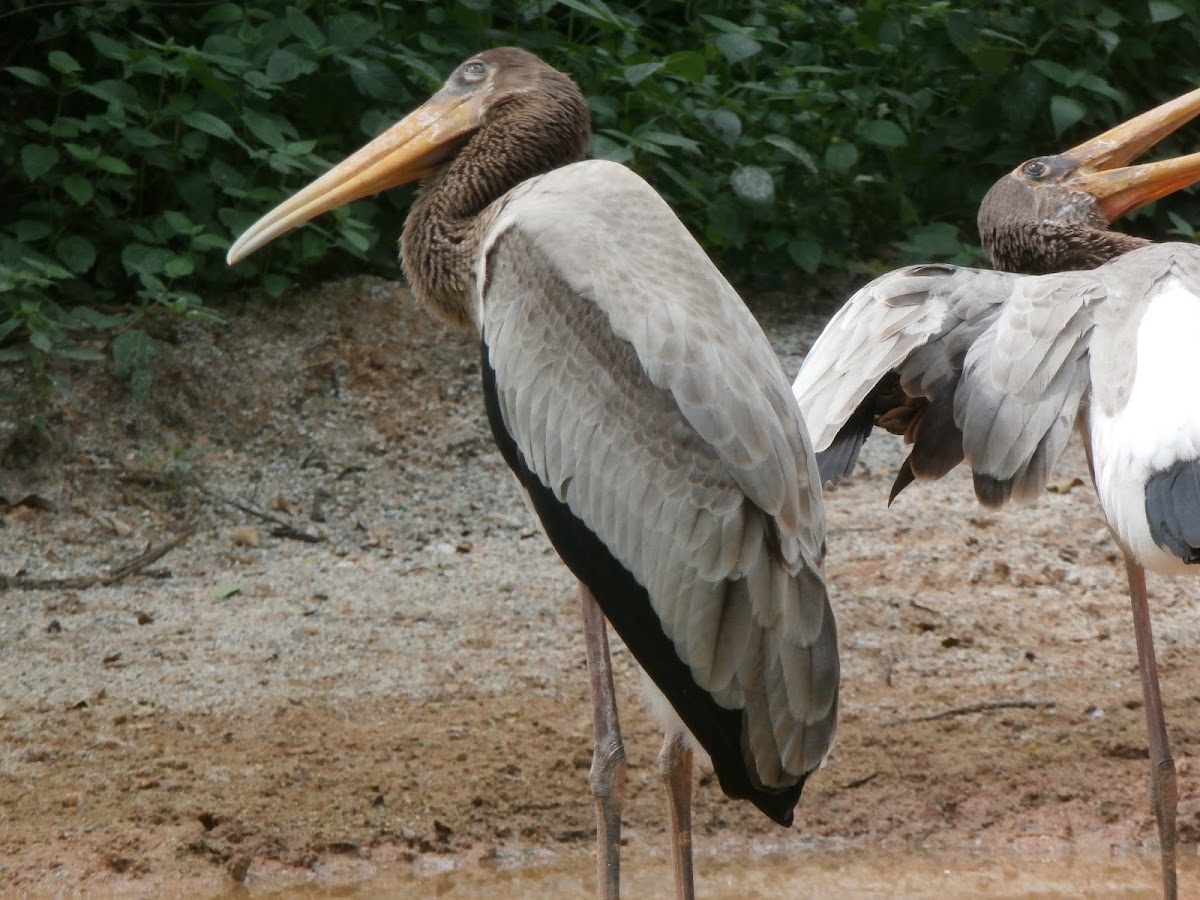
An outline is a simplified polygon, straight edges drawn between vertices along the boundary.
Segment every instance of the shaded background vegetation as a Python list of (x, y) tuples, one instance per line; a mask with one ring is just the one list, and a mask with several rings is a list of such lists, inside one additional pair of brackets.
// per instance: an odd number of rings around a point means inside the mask
[[(28, 366), (34, 384), (54, 382), (54, 358), (109, 359), (137, 392), (147, 388), (157, 339), (179, 316), (212, 315), (212, 304), (249, 285), (278, 297), (293, 281), (361, 270), (398, 276), (394, 250), (409, 196), (402, 190), (331, 213), (231, 270), (222, 261), (229, 242), (258, 215), (422, 101), (463, 57), (481, 48), (512, 43), (528, 48), (575, 76), (594, 110), (593, 154), (626, 162), (659, 188), (731, 277), (745, 287), (789, 285), (824, 268), (860, 273), (915, 258), (978, 261), (973, 214), (988, 185), (1026, 157), (1058, 150), (1200, 82), (1200, 0), (1043, 0), (966, 3), (867, 0), (859, 2), (537, 0), (509, 3), (486, 0), (295, 0), (289, 3), (135, 2), (131, 0), (72, 4), (9, 0), (0, 16), (0, 197), (0, 362)], [(1199, 210), (1191, 196), (1178, 196), (1128, 226), (1152, 235), (1191, 234)], [(1196, 150), (1197, 136), (1186, 131), (1162, 152)]]

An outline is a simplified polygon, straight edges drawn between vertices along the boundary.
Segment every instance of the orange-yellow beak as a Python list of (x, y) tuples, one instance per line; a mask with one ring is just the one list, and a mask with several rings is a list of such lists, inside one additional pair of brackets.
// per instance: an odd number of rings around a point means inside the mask
[(1110, 223), (1127, 213), (1200, 180), (1200, 153), (1134, 166), (1128, 164), (1174, 131), (1200, 114), (1200, 88), (1138, 116), (1065, 152), (1062, 157), (1076, 163), (1077, 169), (1063, 181), (1065, 186), (1092, 194), (1097, 198), (1100, 211)]
[(461, 146), (462, 141), (479, 126), (484, 93), (443, 88), (427, 102), (332, 169), (265, 215), (240, 236), (227, 253), (227, 264), (234, 264), (286, 232), (322, 213), (355, 200), (428, 176)]

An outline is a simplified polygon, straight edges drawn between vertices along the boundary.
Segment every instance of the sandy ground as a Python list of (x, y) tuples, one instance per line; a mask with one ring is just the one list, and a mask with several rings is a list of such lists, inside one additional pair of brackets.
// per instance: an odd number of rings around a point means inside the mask
[[(574, 583), (538, 533), (489, 437), (483, 416), (474, 340), (433, 323), (392, 283), (356, 279), (267, 308), (227, 309), (228, 326), (187, 325), (161, 357), (157, 387), (144, 405), (91, 369), (75, 372), (72, 391), (24, 410), (44, 416), (46, 438), (0, 420), (0, 574), (25, 579), (93, 578), (190, 528), (192, 536), (140, 571), (109, 584), (0, 590), (0, 888), (17, 894), (218, 895), (241, 882), (253, 894), (301, 884), (336, 885), (370, 877), (586, 859), (594, 829), (585, 776), (590, 757), (590, 720)], [(843, 652), (843, 712), (836, 751), (806, 789), (791, 832), (722, 797), (710, 774), (701, 774), (694, 803), (700, 860), (779, 853), (823, 859), (840, 853), (1137, 856), (1153, 889), (1155, 831), (1147, 802), (1143, 715), (1122, 566), (1102, 524), (1078, 450), (1072, 450), (1053, 492), (1036, 506), (998, 515), (975, 506), (965, 477), (911, 489), (889, 510), (884, 499), (901, 449), (886, 437), (869, 441), (862, 473), (828, 496), (828, 564)], [(1164, 693), (1181, 777), (1181, 854), (1192, 861), (1200, 835), (1200, 772), (1191, 765), (1200, 741), (1196, 586), (1151, 578)], [(637, 697), (638, 677), (628, 653), (614, 649), (630, 767), (625, 820), (629, 854), (659, 854), (665, 843), (665, 810), (654, 763), (661, 738)], [(757, 310), (791, 374), (821, 321), (763, 304)], [(910, 719), (996, 701), (1035, 701), (1043, 706)]]

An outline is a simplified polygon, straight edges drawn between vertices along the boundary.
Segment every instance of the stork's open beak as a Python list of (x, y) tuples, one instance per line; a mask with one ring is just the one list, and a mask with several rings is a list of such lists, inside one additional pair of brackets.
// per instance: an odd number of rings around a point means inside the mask
[(1127, 213), (1200, 180), (1200, 153), (1136, 166), (1127, 165), (1180, 127), (1200, 114), (1200, 88), (1138, 116), (1065, 152), (1062, 157), (1075, 163), (1077, 169), (1062, 182), (1065, 186), (1092, 194), (1097, 198), (1100, 211), (1110, 223)]
[(484, 91), (465, 92), (447, 87), (442, 89), (424, 104), (322, 176), (265, 215), (240, 236), (227, 253), (227, 264), (234, 264), (284, 233), (322, 213), (360, 198), (428, 176), (480, 125)]

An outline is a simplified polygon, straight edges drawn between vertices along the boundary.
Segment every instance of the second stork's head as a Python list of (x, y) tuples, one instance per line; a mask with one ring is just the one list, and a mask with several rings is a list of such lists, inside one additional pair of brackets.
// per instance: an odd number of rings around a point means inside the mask
[(1200, 153), (1142, 165), (1128, 165), (1136, 158), (1200, 113), (1200, 88), (1142, 114), (1059, 155), (1038, 157), (1023, 163), (992, 186), (979, 208), (978, 224), (982, 245), (997, 269), (1032, 275), (1094, 268), (1144, 243), (1144, 239), (1109, 230), (1109, 226), (1124, 214), (1200, 180)]

